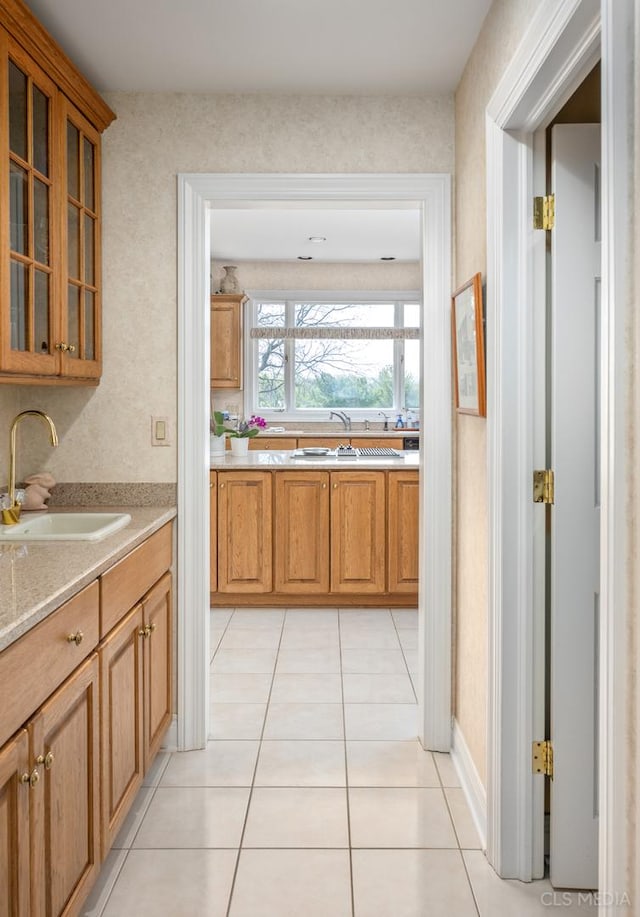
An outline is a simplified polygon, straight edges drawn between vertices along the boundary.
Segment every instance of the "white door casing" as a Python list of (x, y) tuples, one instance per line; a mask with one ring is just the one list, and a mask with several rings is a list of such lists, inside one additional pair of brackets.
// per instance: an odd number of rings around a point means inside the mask
[(550, 880), (555, 887), (588, 889), (598, 887), (597, 683), (599, 639), (600, 421), (600, 303), (601, 299), (600, 190), (600, 126), (596, 124), (562, 124), (552, 127), (552, 187), (556, 205), (555, 226), (551, 233), (550, 374), (551, 409), (550, 426), (551, 466), (555, 475), (555, 504), (550, 510), (550, 735), (554, 756), (554, 775), (550, 785)]
[(451, 227), (450, 176), (442, 174), (178, 174), (178, 572), (177, 595), (178, 667), (178, 747), (182, 750), (205, 747), (208, 731), (208, 630), (209, 580), (208, 549), (209, 291), (209, 207), (216, 201), (364, 200), (418, 202), (422, 212), (424, 310), (421, 347), (423, 429), (430, 434), (421, 456), (419, 646), (420, 679), (418, 732), (426, 748), (448, 752), (451, 738), (451, 384), (450, 351)]
[(625, 0), (541, 0), (515, 56), (495, 90), (487, 109), (487, 351), (489, 535), (489, 653), (487, 858), (501, 876), (530, 880), (538, 869), (540, 833), (536, 828), (541, 798), (531, 775), (530, 742), (537, 737), (536, 664), (532, 562), (535, 527), (531, 510), (531, 473), (535, 463), (535, 391), (533, 318), (535, 244), (531, 241), (532, 155), (535, 131), (547, 124), (602, 55), (602, 393), (600, 707), (599, 771), (600, 803), (599, 886), (603, 917), (614, 914), (615, 895), (624, 892), (629, 866), (625, 815), (630, 803), (627, 762), (629, 649), (626, 636), (627, 564), (626, 506), (629, 498), (624, 425), (627, 412), (625, 327), (630, 299), (627, 259), (630, 220), (629, 181), (632, 169), (634, 1)]

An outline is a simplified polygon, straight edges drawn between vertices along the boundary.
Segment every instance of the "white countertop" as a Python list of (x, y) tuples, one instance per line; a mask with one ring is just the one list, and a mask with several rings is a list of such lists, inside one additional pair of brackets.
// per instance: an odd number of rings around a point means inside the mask
[(311, 430), (289, 429), (273, 431), (268, 427), (257, 436), (275, 437), (318, 438), (334, 438), (338, 440), (352, 438), (371, 438), (376, 439), (385, 438), (394, 439), (405, 436), (420, 437), (420, 429), (401, 428), (397, 429), (393, 427), (386, 431), (378, 429), (374, 430), (355, 429), (349, 430)]
[[(4, 649), (138, 545), (176, 515), (175, 507), (126, 507), (99, 507), (105, 510), (130, 513), (131, 521), (125, 528), (97, 542), (80, 541), (36, 542), (0, 542), (0, 650)], [(78, 507), (75, 511), (87, 511), (87, 507)], [(65, 507), (65, 511), (74, 511), (72, 507)]]
[(250, 450), (246, 456), (239, 457), (233, 456), (228, 451), (222, 456), (210, 457), (210, 468), (214, 470), (266, 470), (291, 469), (302, 470), (306, 469), (351, 470), (388, 470), (418, 469), (420, 464), (420, 451), (401, 451), (401, 458), (388, 457), (336, 458), (335, 454), (320, 457), (314, 456), (296, 457), (297, 450), (280, 451)]

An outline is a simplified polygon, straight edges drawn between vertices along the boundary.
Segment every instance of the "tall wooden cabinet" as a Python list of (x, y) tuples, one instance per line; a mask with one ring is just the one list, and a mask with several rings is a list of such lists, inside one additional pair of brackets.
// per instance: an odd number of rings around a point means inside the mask
[(242, 307), (247, 298), (244, 294), (213, 294), (211, 298), (211, 320), (210, 325), (211, 347), (210, 352), (211, 388), (242, 388)]
[(101, 207), (100, 134), (116, 116), (65, 57), (20, 0), (4, 0), (0, 7), (0, 107), (5, 115), (0, 121), (0, 381), (43, 383), (78, 381), (91, 385), (101, 373), (100, 232)]

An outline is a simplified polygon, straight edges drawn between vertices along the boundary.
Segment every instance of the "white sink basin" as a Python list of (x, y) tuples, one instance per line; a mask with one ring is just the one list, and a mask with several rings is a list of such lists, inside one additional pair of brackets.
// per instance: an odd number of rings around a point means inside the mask
[(14, 525), (0, 525), (0, 541), (97, 541), (125, 527), (132, 520), (128, 513), (99, 513), (95, 512), (77, 513), (48, 513), (24, 514), (20, 522)]

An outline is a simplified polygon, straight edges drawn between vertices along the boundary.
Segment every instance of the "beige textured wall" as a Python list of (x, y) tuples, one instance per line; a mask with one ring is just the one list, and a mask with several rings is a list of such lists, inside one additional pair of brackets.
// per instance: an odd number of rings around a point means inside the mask
[(2, 439), (0, 439), (0, 489), (6, 489), (8, 474), (9, 432), (10, 425), (16, 413), (20, 410), (19, 403), (19, 392), (16, 386), (4, 385), (0, 385), (0, 431), (3, 431)]
[[(487, 502), (486, 421), (481, 418), (457, 414), (454, 425), (456, 450), (455, 498), (455, 523), (456, 527), (454, 589), (456, 597), (455, 624), (455, 715), (482, 781), (486, 783), (487, 661)], [(456, 140), (455, 191), (455, 286), (460, 285), (478, 271), (486, 275), (486, 193), (485, 112), (487, 104), (505, 68), (515, 51), (537, 6), (536, 0), (494, 0), (455, 95)]]
[[(374, 263), (367, 264), (361, 263), (246, 262), (239, 262), (237, 273), (242, 289), (251, 290), (364, 290), (412, 290), (420, 290), (422, 282), (420, 262)], [(212, 275), (214, 283), (218, 283), (223, 275), (222, 262), (212, 260)]]
[(176, 172), (451, 172), (453, 168), (453, 97), (339, 97), (249, 96), (113, 93), (106, 98), (118, 117), (103, 137), (104, 230), (103, 235), (104, 293), (104, 375), (101, 385), (95, 390), (65, 390), (33, 389), (20, 399), (50, 411), (62, 433), (61, 447), (51, 454), (38, 432), (25, 431), (25, 463), (27, 472), (46, 465), (60, 481), (176, 481), (176, 447), (150, 447), (150, 415), (167, 415), (175, 433), (176, 396)]

